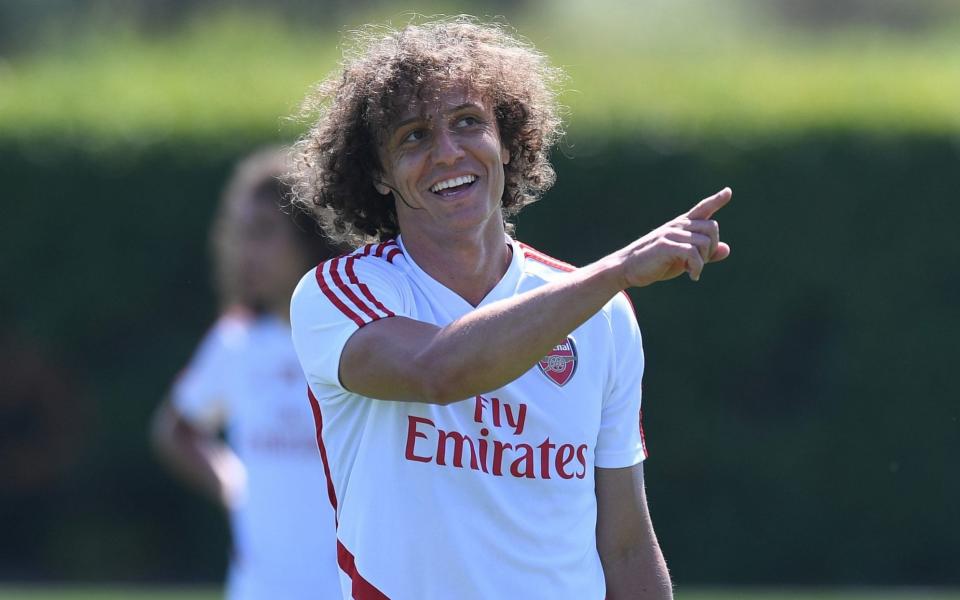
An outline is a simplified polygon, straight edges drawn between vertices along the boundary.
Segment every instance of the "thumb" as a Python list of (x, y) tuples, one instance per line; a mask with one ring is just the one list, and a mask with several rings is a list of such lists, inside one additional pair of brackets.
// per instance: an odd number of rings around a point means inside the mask
[(729, 202), (732, 196), (732, 190), (728, 187), (725, 188), (713, 195), (701, 201), (686, 213), (686, 217), (693, 220), (703, 220), (712, 218), (713, 214)]

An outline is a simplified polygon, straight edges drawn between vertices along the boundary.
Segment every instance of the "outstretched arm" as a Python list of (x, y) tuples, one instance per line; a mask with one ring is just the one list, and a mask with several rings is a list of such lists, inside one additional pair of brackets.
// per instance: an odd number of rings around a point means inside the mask
[(719, 240), (719, 227), (712, 215), (730, 200), (731, 192), (728, 188), (704, 200), (685, 213), (617, 251), (556, 281), (515, 297), (490, 304), (442, 327), (400, 317), (382, 319), (358, 329), (346, 343), (341, 355), (339, 373), (342, 384), (351, 391), (373, 398), (447, 404), (501, 387), (524, 373), (557, 343), (603, 307), (616, 293), (629, 287), (641, 287), (686, 273), (697, 281), (706, 263), (721, 261), (729, 255), (730, 247)]

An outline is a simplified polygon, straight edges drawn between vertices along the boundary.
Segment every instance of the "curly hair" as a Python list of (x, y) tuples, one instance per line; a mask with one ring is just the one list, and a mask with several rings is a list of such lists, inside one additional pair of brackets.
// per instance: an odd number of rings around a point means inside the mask
[(563, 134), (558, 92), (564, 76), (561, 70), (550, 65), (544, 55), (497, 24), (480, 23), (468, 16), (409, 24), (400, 30), (372, 25), (354, 33), (340, 69), (315, 86), (303, 103), (301, 115), (314, 123), (293, 148), (293, 190), (296, 203), (314, 215), (329, 239), (356, 245), (393, 238), (400, 232), (394, 202), (386, 202), (373, 185), (382, 172), (378, 147), (411, 100), (428, 101), (450, 86), (464, 85), (491, 102), (502, 144), (509, 152), (501, 209), (508, 232), (513, 228), (507, 220), (541, 196), (555, 182), (555, 172), (549, 160), (550, 150)]
[(223, 189), (210, 231), (209, 245), (216, 291), (222, 308), (246, 304), (246, 299), (242, 298), (238, 290), (239, 273), (237, 216), (242, 207), (255, 203), (275, 208), (278, 212), (289, 213), (289, 219), (284, 219), (303, 258), (305, 265), (317, 263), (346, 250), (317, 234), (316, 226), (306, 214), (298, 210), (288, 210), (292, 193), (291, 186), (285, 177), (292, 167), (289, 160), (289, 148), (271, 147), (260, 148), (238, 162)]

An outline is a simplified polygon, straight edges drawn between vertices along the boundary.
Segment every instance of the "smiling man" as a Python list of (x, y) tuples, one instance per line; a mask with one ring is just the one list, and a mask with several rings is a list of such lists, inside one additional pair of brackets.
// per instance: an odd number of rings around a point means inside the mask
[(731, 198), (727, 188), (622, 249), (578, 270), (514, 240), (508, 218), (539, 197), (555, 180), (548, 153), (561, 132), (556, 95), (560, 74), (542, 55), (497, 27), (461, 18), (411, 25), (397, 32), (373, 28), (360, 34), (342, 69), (318, 86), (306, 104), (317, 111), (315, 124), (297, 145), (297, 199), (314, 212), (329, 237), (359, 246), (354, 252), (321, 264), (301, 279), (291, 306), (294, 343), (307, 378), (337, 529), (343, 598), (445, 599), (518, 598), (671, 598), (671, 584), (647, 511), (642, 464), (646, 456), (640, 420), (643, 350), (635, 315), (623, 291), (687, 273), (696, 281), (705, 265), (730, 254), (711, 216)]

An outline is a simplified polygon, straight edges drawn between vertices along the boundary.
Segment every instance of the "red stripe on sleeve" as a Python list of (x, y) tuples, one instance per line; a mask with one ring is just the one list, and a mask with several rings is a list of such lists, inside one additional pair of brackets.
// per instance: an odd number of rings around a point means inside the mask
[(569, 272), (576, 270), (576, 267), (567, 263), (555, 259), (521, 242), (519, 243), (524, 252), (524, 256), (528, 258), (559, 270)]
[[(356, 600), (389, 600), (389, 598), (367, 580), (357, 571), (355, 557), (338, 538), (337, 543), (337, 553), (338, 565), (351, 579), (351, 595)], [(330, 472), (328, 460), (322, 436), (322, 414), (319, 403), (308, 385), (307, 391), (314, 417), (317, 433), (317, 442), (327, 483), (328, 495), (336, 518), (338, 503)]]
[(389, 598), (361, 575), (357, 572), (354, 556), (344, 545), (338, 538), (337, 543), (337, 557), (339, 566), (350, 578), (352, 583), (351, 590), (351, 594), (354, 600), (389, 600)]
[(392, 317), (396, 315), (379, 302), (369, 289), (365, 283), (360, 282), (355, 273), (353, 266), (356, 259), (355, 257), (348, 257), (345, 264), (345, 270), (349, 281), (354, 285), (358, 287), (366, 299), (373, 304), (388, 317)]
[(308, 384), (307, 389), (308, 397), (312, 410), (314, 418), (316, 431), (316, 437), (327, 485), (328, 498), (334, 510), (335, 520), (337, 512), (338, 504), (335, 490), (330, 472), (326, 451), (322, 436), (323, 421), (319, 403)]
[(645, 435), (643, 426), (643, 422), (642, 409), (639, 412), (639, 431), (641, 439), (641, 444), (644, 455), (644, 458), (649, 458), (649, 455), (645, 441)]
[(386, 255), (386, 259), (390, 264), (396, 256), (397, 255), (402, 253), (402, 251), (398, 248), (392, 248)]
[(362, 318), (346, 306), (329, 287), (326, 282), (323, 272), (323, 268), (326, 263), (321, 263), (316, 269), (316, 279), (321, 290), (331, 303), (337, 308), (346, 316), (356, 323), (361, 328), (365, 323)]
[[(347, 284), (345, 284), (340, 276), (337, 266), (340, 259), (336, 258), (331, 261), (330, 274), (334, 283), (341, 292), (358, 308), (369, 317), (371, 321), (376, 321), (382, 317), (375, 312), (363, 301), (359, 298)], [(347, 263), (354, 257), (347, 257)], [(365, 323), (360, 323), (361, 326)]]
[(397, 245), (396, 240), (389, 240), (378, 245), (377, 249), (374, 255), (378, 257), (382, 257), (383, 253), (386, 249)]
[(633, 303), (631, 298), (627, 292), (625, 291), (627, 290), (623, 290), (619, 293), (621, 293), (627, 301), (632, 311), (636, 314), (636, 310)]

